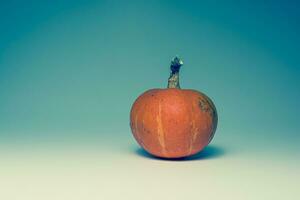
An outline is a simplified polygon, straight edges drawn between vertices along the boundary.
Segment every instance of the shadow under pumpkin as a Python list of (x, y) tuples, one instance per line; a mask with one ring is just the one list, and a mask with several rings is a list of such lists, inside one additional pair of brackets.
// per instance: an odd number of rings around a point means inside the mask
[(223, 156), (226, 152), (224, 148), (219, 147), (212, 145), (205, 147), (202, 151), (194, 155), (188, 157), (178, 158), (165, 158), (157, 157), (153, 155), (150, 154), (146, 151), (140, 147), (136, 149), (135, 148), (135, 153), (139, 156), (144, 157), (150, 159), (160, 160), (171, 161), (189, 161), (200, 160), (211, 159)]

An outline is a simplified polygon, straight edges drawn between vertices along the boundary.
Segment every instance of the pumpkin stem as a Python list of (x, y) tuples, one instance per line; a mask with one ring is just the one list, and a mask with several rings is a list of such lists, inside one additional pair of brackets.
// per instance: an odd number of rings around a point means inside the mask
[(183, 64), (183, 61), (177, 56), (171, 61), (171, 65), (170, 67), (171, 71), (170, 76), (168, 80), (168, 88), (176, 88), (180, 89), (179, 78), (179, 72), (180, 68)]

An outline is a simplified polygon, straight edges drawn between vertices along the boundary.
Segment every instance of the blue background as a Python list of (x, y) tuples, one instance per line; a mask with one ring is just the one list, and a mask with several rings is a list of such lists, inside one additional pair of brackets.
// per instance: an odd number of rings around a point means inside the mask
[(276, 141), (282, 143), (280, 148), (291, 147), (299, 141), (299, 63), (299, 3), (279, 1), (267, 3), (258, 2), (176, 1), (152, 1), (146, 2), (124, 1), (102, 1), (98, 2), (74, 1), (8, 1), (1, 3), (0, 32), (0, 131), (1, 142), (11, 138), (17, 138), (71, 137), (75, 135), (86, 138), (107, 135), (107, 132), (115, 132), (108, 137), (130, 137), (128, 122), (129, 111), (132, 103), (138, 95), (147, 89), (166, 86), (170, 60), (177, 54), (183, 57), (185, 64), (181, 74), (181, 84), (183, 88), (193, 88), (204, 92), (213, 99), (218, 109), (220, 121), (217, 134), (215, 139), (257, 137), (270, 145)]

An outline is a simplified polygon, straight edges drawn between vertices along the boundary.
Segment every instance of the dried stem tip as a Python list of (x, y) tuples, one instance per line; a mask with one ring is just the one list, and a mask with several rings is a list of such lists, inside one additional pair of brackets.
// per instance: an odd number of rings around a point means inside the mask
[(183, 62), (177, 55), (171, 62), (171, 73), (174, 74), (179, 72), (180, 68), (183, 64)]
[(179, 78), (179, 72), (180, 68), (183, 64), (183, 62), (177, 55), (171, 62), (171, 67), (170, 65), (171, 71), (170, 76), (168, 80), (168, 88), (176, 88), (180, 89)]

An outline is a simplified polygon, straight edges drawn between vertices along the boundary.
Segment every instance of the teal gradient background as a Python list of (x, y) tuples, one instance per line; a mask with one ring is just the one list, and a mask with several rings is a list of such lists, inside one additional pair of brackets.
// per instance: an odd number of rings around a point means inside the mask
[[(149, 192), (148, 198), (173, 194), (177, 198), (197, 197), (198, 186), (205, 182), (208, 189), (201, 193), (207, 199), (214, 199), (221, 195), (225, 199), (259, 199), (281, 199), (288, 196), (293, 199), (300, 195), (295, 186), (299, 183), (299, 151), (300, 51), (300, 3), (293, 1), (65, 1), (0, 1), (0, 132), (1, 160), (7, 164), (0, 167), (4, 190), (3, 199), (17, 199), (18, 195), (26, 199), (42, 198), (45, 193), (49, 199), (69, 197), (96, 199), (102, 197), (108, 199), (128, 198), (133, 199)], [(139, 149), (131, 134), (129, 123), (129, 114), (132, 103), (143, 92), (148, 89), (166, 87), (170, 61), (176, 55), (180, 55), (184, 61), (180, 79), (182, 88), (198, 89), (211, 97), (217, 108), (219, 116), (218, 128), (214, 139), (206, 153), (191, 162), (166, 161), (153, 159)], [(75, 193), (68, 193), (55, 185), (59, 183), (63, 186), (71, 182)], [(156, 183), (159, 179), (169, 187), (162, 192)], [(105, 193), (96, 187), (102, 184), (94, 180), (104, 180)], [(37, 183), (52, 179), (45, 185)], [(193, 185), (183, 184), (178, 180), (183, 180)], [(86, 174), (89, 168), (95, 175)], [(33, 187), (22, 187), (25, 182)], [(230, 185), (236, 189), (231, 191)], [(55, 187), (53, 191), (47, 189)], [(138, 192), (131, 189), (138, 188)]]

